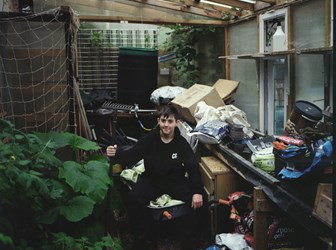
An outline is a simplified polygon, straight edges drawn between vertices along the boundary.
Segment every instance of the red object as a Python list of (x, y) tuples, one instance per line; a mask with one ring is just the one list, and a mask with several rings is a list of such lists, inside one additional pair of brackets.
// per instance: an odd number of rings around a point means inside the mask
[(254, 244), (254, 238), (252, 232), (247, 232), (244, 236), (244, 238), (249, 246), (253, 246)]
[(164, 211), (162, 215), (164, 215), (162, 216), (168, 219), (168, 220), (172, 219), (172, 216), (168, 211)]
[(290, 144), (298, 146), (302, 146), (305, 142), (303, 140), (294, 138), (289, 136), (275, 136), (276, 139), (281, 141), (289, 145)]

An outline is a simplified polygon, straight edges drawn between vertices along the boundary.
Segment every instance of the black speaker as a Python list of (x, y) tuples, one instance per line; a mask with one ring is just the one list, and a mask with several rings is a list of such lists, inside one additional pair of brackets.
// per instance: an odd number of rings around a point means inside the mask
[(150, 94), (157, 88), (158, 68), (158, 51), (153, 49), (137, 48), (119, 48), (118, 75), (118, 102), (126, 104), (139, 104), (139, 108), (153, 108), (154, 104), (150, 102)]

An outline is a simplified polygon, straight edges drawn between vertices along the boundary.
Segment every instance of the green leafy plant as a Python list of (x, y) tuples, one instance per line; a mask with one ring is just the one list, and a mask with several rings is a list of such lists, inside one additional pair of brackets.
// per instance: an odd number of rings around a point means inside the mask
[(149, 34), (146, 34), (145, 37), (145, 48), (150, 48), (151, 46), (151, 38)]
[(103, 35), (101, 31), (93, 31), (90, 37), (90, 42), (93, 47), (101, 47), (102, 45), (103, 39)]
[(169, 34), (168, 32), (169, 38), (165, 41), (164, 46), (168, 53), (175, 53), (177, 59), (170, 63), (177, 77), (180, 78), (184, 87), (189, 87), (198, 81), (199, 75), (199, 70), (196, 65), (197, 65), (197, 59), (198, 53), (195, 46), (201, 36), (203, 36), (210, 32), (214, 32), (215, 28), (209, 26), (203, 27), (175, 25), (171, 26), (167, 26), (172, 30)]
[[(45, 249), (103, 249), (103, 245), (110, 247), (120, 245), (119, 240), (111, 237), (105, 238), (105, 233), (103, 219), (107, 212), (112, 214), (112, 211), (106, 211), (106, 198), (109, 188), (114, 186), (108, 174), (109, 166), (107, 160), (99, 151), (100, 147), (96, 143), (71, 133), (65, 132), (35, 133), (24, 133), (15, 129), (11, 123), (4, 120), (0, 120), (0, 231), (0, 249), (40, 249), (43, 244)], [(77, 247), (67, 247), (72, 240)], [(75, 153), (79, 155), (81, 151), (81, 157), (74, 157)], [(62, 243), (65, 247), (58, 247)]]

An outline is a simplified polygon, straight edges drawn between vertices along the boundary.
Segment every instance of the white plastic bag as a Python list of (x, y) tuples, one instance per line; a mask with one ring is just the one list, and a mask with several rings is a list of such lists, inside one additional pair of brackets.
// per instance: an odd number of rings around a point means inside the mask
[(150, 97), (150, 101), (155, 104), (158, 105), (160, 105), (160, 100), (172, 100), (178, 95), (184, 92), (186, 89), (182, 87), (176, 86), (163, 86), (153, 91)]
[(252, 250), (252, 248), (248, 246), (248, 245), (245, 240), (243, 234), (233, 233), (235, 234), (227, 233), (223, 233), (221, 234), (217, 234), (215, 238), (216, 245), (223, 246), (225, 246), (232, 250)]

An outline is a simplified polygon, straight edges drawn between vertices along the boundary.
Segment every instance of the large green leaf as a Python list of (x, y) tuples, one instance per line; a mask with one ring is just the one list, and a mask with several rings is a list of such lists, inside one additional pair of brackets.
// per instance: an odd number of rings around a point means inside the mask
[(20, 175), (17, 176), (17, 183), (21, 185), (23, 188), (27, 190), (25, 195), (31, 194), (36, 192), (46, 196), (49, 195), (49, 191), (47, 183), (42, 177), (41, 179), (41, 174), (35, 171), (31, 170), (27, 172), (22, 171), (21, 170)]
[(59, 207), (60, 214), (64, 216), (65, 218), (71, 222), (77, 222), (88, 216), (92, 213), (95, 203), (95, 201), (94, 201), (88, 197), (84, 196), (77, 196), (68, 201), (66, 204)]
[(94, 142), (79, 136), (75, 135), (76, 134), (67, 133), (68, 141), (70, 146), (74, 149), (79, 149), (87, 151), (93, 150), (95, 151), (100, 149), (100, 147)]
[(0, 242), (3, 244), (0, 244), (1, 245), (7, 246), (9, 250), (10, 249), (14, 249), (13, 246), (14, 246), (12, 238), (2, 233), (0, 233)]
[(59, 215), (59, 208), (57, 207), (55, 208), (53, 208), (47, 211), (45, 211), (40, 215), (36, 218), (36, 220), (38, 223), (47, 224), (53, 224), (57, 219)]
[(111, 181), (108, 175), (108, 164), (97, 161), (89, 161), (83, 166), (75, 162), (71, 161), (66, 161), (60, 169), (59, 173), (59, 177), (65, 179), (68, 184), (72, 187), (75, 192), (80, 192), (89, 196), (89, 197), (97, 202), (101, 202), (105, 197), (107, 191)]
[[(58, 148), (62, 148), (66, 146), (70, 146), (73, 149), (78, 149), (88, 151), (92, 150), (95, 151), (100, 149), (100, 147), (94, 142), (82, 137), (72, 133), (66, 132), (58, 132), (40, 133), (36, 132), (35, 135), (39, 138), (46, 144), (48, 143), (51, 147), (56, 149)], [(52, 143), (49, 142), (51, 141)]]

